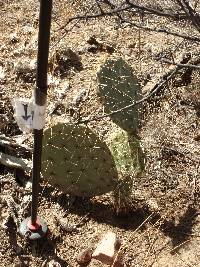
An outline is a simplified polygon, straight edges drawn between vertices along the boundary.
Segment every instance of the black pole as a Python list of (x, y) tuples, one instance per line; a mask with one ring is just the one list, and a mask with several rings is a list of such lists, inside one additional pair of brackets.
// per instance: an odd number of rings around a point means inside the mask
[[(47, 81), (48, 59), (49, 50), (50, 32), (51, 20), (52, 4), (52, 0), (41, 0), (40, 3), (39, 29), (38, 42), (37, 70), (36, 87), (34, 93), (35, 103), (40, 106), (44, 106), (46, 104), (47, 92)], [(38, 197), (39, 186), (41, 166), (42, 144), (43, 130), (34, 129), (34, 140), (33, 161), (32, 184), (32, 195), (31, 218), (31, 223), (34, 225), (37, 219)]]
[(51, 20), (52, 4), (52, 0), (40, 0), (39, 32), (38, 39), (37, 71), (36, 87), (34, 91), (34, 103), (33, 126), (34, 142), (33, 161), (32, 184), (32, 196), (31, 213), (31, 217), (24, 219), (20, 226), (19, 232), (24, 236), (28, 235), (29, 239), (34, 240), (38, 239), (44, 236), (47, 232), (47, 225), (45, 221), (37, 216), (38, 204), (38, 199), (41, 165), (42, 147), (43, 129), (45, 121), (45, 110), (47, 95), (47, 82), (48, 60), (49, 49), (50, 33)]

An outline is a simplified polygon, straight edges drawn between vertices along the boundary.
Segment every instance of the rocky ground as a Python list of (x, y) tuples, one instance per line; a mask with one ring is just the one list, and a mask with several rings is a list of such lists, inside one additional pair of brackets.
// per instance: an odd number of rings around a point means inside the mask
[[(146, 167), (144, 172), (135, 182), (133, 191), (134, 201), (129, 213), (124, 216), (117, 216), (111, 194), (89, 200), (77, 199), (67, 195), (42, 182), (39, 201), (39, 213), (48, 222), (49, 234), (45, 240), (30, 243), (17, 234), (17, 224), (30, 213), (31, 188), (30, 173), (25, 174), (17, 169), (0, 165), (0, 238), (1, 242), (0, 253), (0, 266), (79, 266), (76, 259), (79, 252), (88, 248), (93, 249), (104, 233), (112, 230), (122, 241), (121, 252), (123, 256), (124, 266), (168, 267), (199, 266), (200, 256), (200, 247), (199, 230), (200, 225), (199, 206), (199, 158), (200, 154), (199, 97), (199, 69), (188, 72), (182, 69), (162, 90), (159, 94), (144, 105), (143, 119), (139, 135), (146, 155)], [(72, 1), (54, 2), (50, 51), (48, 105), (46, 127), (60, 121), (75, 122), (104, 114), (103, 107), (97, 95), (97, 71), (107, 58), (123, 57), (134, 70), (140, 81), (143, 93), (148, 93), (160, 80), (164, 74), (175, 68), (172, 64), (161, 63), (158, 59), (161, 54), (180, 62), (184, 55), (190, 54), (194, 59), (199, 57), (199, 43), (162, 33), (146, 32), (130, 26), (125, 23), (121, 25), (118, 18), (110, 17), (77, 22), (73, 21), (64, 29), (59, 28), (67, 23), (69, 18), (87, 12), (98, 12), (97, 7), (92, 7), (92, 2)], [(35, 84), (35, 72), (37, 49), (37, 40), (39, 1), (25, 2), (21, 1), (0, 1), (0, 130), (0, 134), (21, 144), (25, 144), (31, 149), (33, 141), (31, 134), (26, 135), (21, 132), (14, 119), (11, 101), (16, 97), (31, 97)], [(157, 27), (165, 26), (175, 31), (190, 35), (198, 35), (194, 29), (184, 21), (180, 22), (149, 16), (148, 23)], [(86, 124), (104, 140), (113, 128), (113, 123), (108, 118), (98, 121), (90, 121)], [(0, 145), (0, 152), (9, 153), (16, 156), (16, 150), (4, 147)], [(30, 160), (31, 154), (24, 150), (17, 155)], [(101, 262), (94, 260), (87, 266), (105, 266)], [(140, 22), (139, 18), (135, 15), (135, 21)], [(68, 227), (63, 227), (63, 219)]]

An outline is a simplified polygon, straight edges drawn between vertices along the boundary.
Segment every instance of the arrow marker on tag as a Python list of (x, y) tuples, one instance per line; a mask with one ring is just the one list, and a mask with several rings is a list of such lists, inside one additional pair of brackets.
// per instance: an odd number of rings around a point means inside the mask
[(23, 104), (25, 115), (22, 116), (23, 119), (27, 121), (27, 120), (32, 116), (27, 114), (28, 112), (28, 105), (27, 104)]

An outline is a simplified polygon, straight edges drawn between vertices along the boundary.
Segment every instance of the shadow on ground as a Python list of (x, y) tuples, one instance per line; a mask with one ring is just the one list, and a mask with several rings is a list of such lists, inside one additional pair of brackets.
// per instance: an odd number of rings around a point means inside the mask
[(107, 201), (108, 203), (104, 200), (103, 202), (90, 200), (91, 199), (76, 197), (70, 197), (64, 194), (60, 195), (58, 198), (55, 194), (51, 194), (52, 190), (51, 188), (47, 188), (44, 195), (47, 200), (51, 202), (56, 202), (65, 210), (73, 214), (80, 216), (85, 216), (85, 214), (89, 214), (88, 217), (94, 220), (99, 223), (103, 223), (126, 230), (134, 230), (144, 222), (144, 221), (151, 213), (149, 210), (143, 207), (131, 210), (127, 215), (117, 215), (112, 206), (111, 201)]
[(181, 246), (182, 249), (182, 244), (188, 240), (190, 239), (192, 233), (192, 229), (195, 223), (196, 216), (198, 215), (197, 210), (193, 207), (189, 206), (185, 213), (184, 214), (180, 219), (178, 224), (176, 226), (174, 222), (165, 222), (162, 227), (162, 231), (163, 231), (165, 235), (169, 236), (171, 239), (172, 245), (174, 249), (173, 248), (173, 252), (177, 252)]

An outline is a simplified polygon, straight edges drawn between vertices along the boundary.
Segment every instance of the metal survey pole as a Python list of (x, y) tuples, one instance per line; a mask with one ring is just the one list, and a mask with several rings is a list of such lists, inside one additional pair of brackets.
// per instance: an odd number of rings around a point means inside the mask
[(32, 196), (31, 213), (31, 217), (25, 219), (22, 223), (20, 227), (20, 233), (23, 235), (28, 235), (30, 239), (36, 239), (40, 238), (46, 234), (47, 230), (47, 225), (42, 219), (37, 217), (38, 203), (39, 184), (40, 178), (41, 166), (42, 146), (43, 128), (45, 117), (44, 118), (46, 102), (47, 94), (47, 81), (48, 59), (49, 50), (50, 32), (51, 20), (52, 4), (52, 0), (40, 0), (39, 32), (38, 39), (37, 71), (36, 86), (34, 93), (34, 103), (35, 107), (33, 117), (33, 127), (34, 141), (33, 160), (32, 183)]

